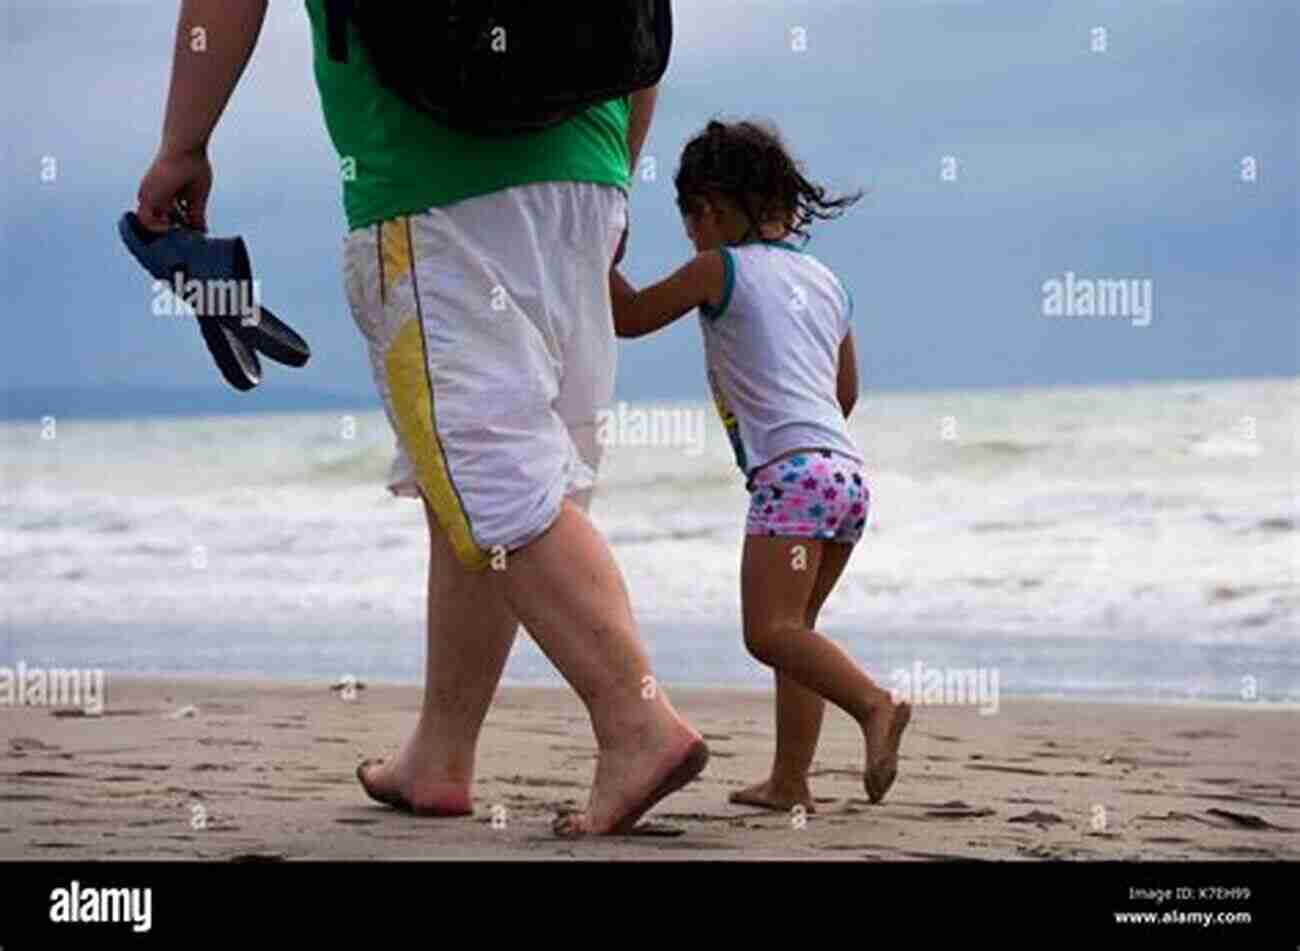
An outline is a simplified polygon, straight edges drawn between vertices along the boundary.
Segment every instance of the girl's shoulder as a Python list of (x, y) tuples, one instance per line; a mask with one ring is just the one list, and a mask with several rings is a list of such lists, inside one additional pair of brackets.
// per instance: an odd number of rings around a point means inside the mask
[(803, 290), (809, 298), (816, 296), (837, 301), (846, 315), (852, 311), (852, 296), (836, 271), (811, 252), (789, 241), (758, 241), (722, 248), (723, 255), (731, 257), (730, 268), (734, 273), (733, 281), (757, 292), (766, 287), (783, 290), (793, 284)]

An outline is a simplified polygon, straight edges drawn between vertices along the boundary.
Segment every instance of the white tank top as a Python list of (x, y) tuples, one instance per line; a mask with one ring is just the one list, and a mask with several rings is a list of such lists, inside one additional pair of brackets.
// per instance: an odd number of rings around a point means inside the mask
[(837, 398), (838, 350), (849, 328), (852, 299), (831, 270), (812, 256), (785, 241), (766, 241), (722, 248), (726, 278), (719, 308), (699, 308), (710, 384), (718, 411), (735, 451), (736, 461), (746, 476), (781, 455), (800, 448), (830, 449), (862, 462), (862, 457), (851, 437)]

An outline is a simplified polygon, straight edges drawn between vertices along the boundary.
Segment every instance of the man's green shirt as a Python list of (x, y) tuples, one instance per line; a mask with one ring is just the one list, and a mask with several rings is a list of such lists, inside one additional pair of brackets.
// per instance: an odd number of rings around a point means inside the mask
[(513, 186), (544, 181), (594, 182), (628, 189), (630, 177), (627, 139), (629, 104), (626, 97), (604, 101), (561, 125), (536, 133), (504, 137), (473, 136), (442, 126), (382, 86), (355, 33), (349, 30), (349, 63), (336, 63), (329, 58), (324, 0), (305, 0), (313, 32), (314, 70), (327, 128), (341, 159), (344, 207), (349, 227), (354, 229)]

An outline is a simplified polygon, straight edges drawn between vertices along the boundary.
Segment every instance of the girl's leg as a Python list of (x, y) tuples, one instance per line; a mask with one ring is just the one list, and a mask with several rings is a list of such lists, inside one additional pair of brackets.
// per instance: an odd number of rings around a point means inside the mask
[(746, 646), (756, 658), (840, 707), (857, 721), (864, 734), (867, 767), (863, 781), (870, 799), (878, 802), (894, 779), (899, 737), (911, 714), (906, 703), (895, 704), (889, 692), (876, 684), (838, 645), (808, 627), (806, 614), (826, 543), (807, 539), (751, 535), (746, 538), (742, 563), (742, 598)]
[[(770, 777), (765, 781), (733, 793), (730, 802), (776, 809), (785, 811), (801, 803), (809, 813), (816, 811), (808, 784), (808, 773), (815, 753), (823, 719), (825, 700), (778, 670), (774, 674), (776, 685), (776, 749)], [(822, 544), (820, 562), (805, 615), (805, 627), (814, 630), (820, 610), (846, 566), (853, 549), (849, 544), (827, 542)]]

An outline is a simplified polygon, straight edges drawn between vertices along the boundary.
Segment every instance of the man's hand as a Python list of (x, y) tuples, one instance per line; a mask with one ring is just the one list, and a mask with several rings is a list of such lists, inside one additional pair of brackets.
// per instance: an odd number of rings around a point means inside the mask
[[(137, 214), (145, 228), (157, 231), (170, 227), (169, 215), (178, 199), (185, 201), (189, 226), (207, 231), (206, 206), (213, 181), (207, 153), (209, 139), (252, 53), (267, 11), (268, 0), (182, 0), (173, 56), (173, 66), (160, 150), (139, 188)], [(211, 40), (202, 48), (191, 45), (196, 30)]]
[(212, 168), (205, 152), (193, 152), (182, 154), (159, 153), (139, 186), (137, 216), (145, 227), (154, 231), (166, 231), (171, 225), (170, 214), (178, 199), (186, 204), (188, 211), (188, 224), (199, 231), (207, 232), (206, 207), (213, 181)]

